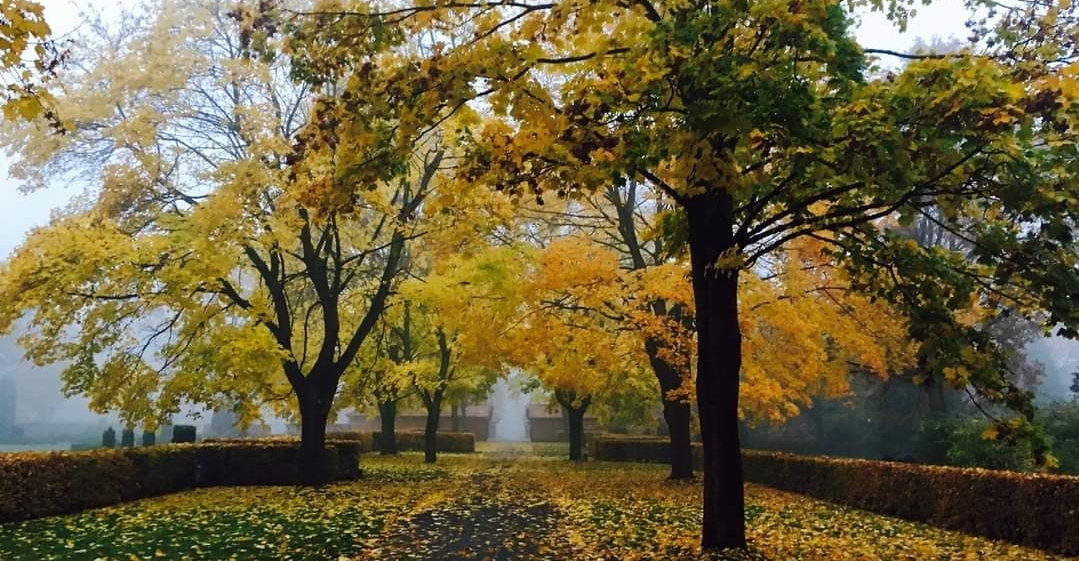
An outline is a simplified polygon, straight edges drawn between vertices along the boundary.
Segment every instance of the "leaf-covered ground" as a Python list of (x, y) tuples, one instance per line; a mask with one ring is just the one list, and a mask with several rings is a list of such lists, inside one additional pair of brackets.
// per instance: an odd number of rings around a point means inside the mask
[[(424, 465), (418, 454), (392, 458), (365, 456), (365, 480), (315, 490), (286, 487), (204, 489), (71, 515), (0, 526), (0, 559), (7, 561), (175, 559), (297, 560), (452, 559), (470, 560), (585, 559), (697, 559), (696, 533), (699, 522), (699, 483), (667, 483), (663, 466), (589, 462), (578, 466), (557, 458), (526, 455), (518, 448), (471, 456), (442, 456), (437, 466)], [(722, 559), (834, 561), (907, 560), (1064, 560), (1058, 556), (857, 511), (758, 486), (747, 485), (747, 521), (754, 552)]]

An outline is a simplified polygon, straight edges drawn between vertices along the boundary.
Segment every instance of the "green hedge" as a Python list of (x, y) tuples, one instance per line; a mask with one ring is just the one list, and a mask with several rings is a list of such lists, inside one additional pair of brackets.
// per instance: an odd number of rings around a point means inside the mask
[[(745, 480), (874, 512), (926, 523), (945, 528), (1070, 555), (1079, 555), (1079, 535), (1071, 526), (1079, 515), (1079, 477), (1032, 474), (965, 468), (930, 466), (891, 462), (832, 458), (756, 451), (743, 451)], [(594, 439), (592, 446), (592, 458), (613, 461), (666, 462), (670, 456), (666, 439), (605, 437)], [(699, 445), (694, 444), (694, 465), (699, 468), (701, 456)]]
[[(475, 452), (475, 435), (470, 432), (461, 432), (439, 431), (436, 438), (436, 448), (438, 452), (451, 453), (468, 453)], [(424, 431), (407, 430), (409, 431), (395, 431), (398, 451), (424, 451)], [(377, 451), (380, 447), (381, 432), (373, 432), (373, 449)]]
[[(264, 442), (184, 444), (122, 449), (104, 449), (82, 452), (31, 452), (0, 454), (0, 519), (1, 523), (72, 512), (200, 487), (232, 485), (294, 484), (300, 481), (297, 443), (289, 441)], [(327, 444), (327, 460), (333, 480), (358, 479), (360, 447), (355, 441), (332, 441)]]

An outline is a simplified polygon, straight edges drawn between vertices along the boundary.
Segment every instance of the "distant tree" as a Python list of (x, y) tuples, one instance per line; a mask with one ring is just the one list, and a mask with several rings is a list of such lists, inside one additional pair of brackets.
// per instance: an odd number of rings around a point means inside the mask
[(226, 408), (220, 408), (214, 410), (211, 416), (209, 431), (208, 429), (209, 436), (224, 437), (231, 437), (240, 435), (237, 427), (238, 417), (232, 409)]
[(0, 438), (5, 438), (10, 436), (16, 424), (17, 394), (17, 389), (13, 377), (5, 375), (0, 378)]

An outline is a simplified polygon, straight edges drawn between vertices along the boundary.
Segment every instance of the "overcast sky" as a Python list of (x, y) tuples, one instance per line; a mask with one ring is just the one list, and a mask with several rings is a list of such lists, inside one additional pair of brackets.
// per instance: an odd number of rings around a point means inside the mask
[[(927, 41), (935, 37), (945, 39), (952, 36), (964, 37), (963, 23), (966, 18), (964, 9), (960, 0), (937, 0), (932, 6), (918, 8), (919, 14), (912, 20), (907, 33), (901, 34), (880, 14), (865, 14), (857, 34), (864, 46), (906, 51), (917, 36)], [(0, 258), (6, 257), (21, 241), (27, 231), (33, 227), (47, 222), (52, 209), (62, 205), (75, 193), (60, 186), (27, 195), (18, 192), (16, 183), (8, 178), (6, 161), (0, 155)], [(121, 6), (135, 4), (130, 0), (84, 0), (74, 3), (69, 0), (37, 0), (45, 6), (46, 18), (57, 35), (68, 33), (79, 24), (78, 9), (74, 6), (89, 6), (101, 8), (105, 13), (114, 12)]]

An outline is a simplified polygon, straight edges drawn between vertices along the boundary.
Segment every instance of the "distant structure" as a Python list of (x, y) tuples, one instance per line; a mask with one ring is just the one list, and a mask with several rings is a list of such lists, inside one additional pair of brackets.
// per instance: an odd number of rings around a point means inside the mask
[(5, 376), (0, 379), (0, 438), (7, 438), (11, 437), (16, 425), (16, 414), (17, 392), (15, 382), (11, 376)]
[(240, 432), (237, 427), (238, 418), (236, 414), (233, 410), (226, 408), (213, 410), (208, 432), (208, 436), (221, 437), (235, 437), (240, 436)]

